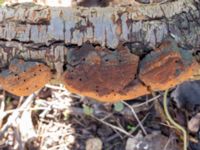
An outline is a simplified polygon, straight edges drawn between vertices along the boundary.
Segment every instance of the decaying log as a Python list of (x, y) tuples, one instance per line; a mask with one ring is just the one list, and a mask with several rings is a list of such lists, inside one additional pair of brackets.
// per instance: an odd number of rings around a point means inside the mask
[[(40, 88), (47, 82), (49, 82), (52, 73), (56, 72), (57, 76), (65, 83), (66, 87), (73, 92), (94, 98), (101, 101), (113, 102), (115, 101), (132, 99), (149, 93), (152, 91), (164, 90), (179, 84), (192, 77), (195, 72), (199, 69), (198, 63), (193, 55), (198, 51), (200, 44), (200, 2), (197, 0), (177, 0), (172, 2), (144, 5), (109, 7), (92, 7), (88, 8), (82, 7), (70, 8), (41, 6), (28, 3), (26, 4), (7, 6), (0, 8), (0, 65), (2, 72), (0, 75), (0, 84), (8, 91), (17, 95), (27, 95)], [(23, 72), (17, 72), (11, 69), (12, 62), (8, 70), (6, 70), (13, 59), (18, 57), (18, 61), (23, 62), (19, 67), (23, 68), (32, 63), (35, 64)], [(11, 79), (16, 79), (15, 75), (20, 77), (16, 84), (11, 84)], [(42, 84), (29, 85), (37, 80)], [(40, 71), (41, 66), (46, 71)], [(28, 86), (30, 89), (24, 91)], [(36, 72), (36, 76), (34, 78), (34, 72)], [(43, 76), (47, 76), (46, 80)]]
[(164, 3), (172, 0), (53, 0), (55, 1), (49, 0), (7, 0), (5, 1), (4, 1), (3, 5), (10, 5), (27, 2), (36, 4), (45, 6), (58, 7), (76, 7), (80, 6), (87, 7), (97, 7), (120, 6), (127, 6), (141, 4), (147, 4), (160, 3)]

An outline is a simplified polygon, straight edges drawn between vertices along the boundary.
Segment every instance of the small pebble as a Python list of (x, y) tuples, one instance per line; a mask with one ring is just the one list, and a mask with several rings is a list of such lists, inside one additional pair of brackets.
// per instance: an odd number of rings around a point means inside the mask
[(98, 138), (91, 138), (87, 140), (86, 143), (86, 150), (102, 150), (102, 141)]

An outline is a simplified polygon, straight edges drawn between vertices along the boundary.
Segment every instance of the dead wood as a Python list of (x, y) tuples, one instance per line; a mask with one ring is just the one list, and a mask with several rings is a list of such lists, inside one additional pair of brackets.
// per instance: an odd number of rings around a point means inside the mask
[[(13, 58), (20, 58), (29, 61), (38, 61), (44, 63), (60, 75), (67, 88), (73, 92), (98, 99), (102, 101), (115, 101), (134, 98), (150, 93), (151, 91), (164, 90), (191, 78), (199, 67), (197, 61), (193, 56), (194, 52), (198, 52), (200, 40), (200, 9), (200, 2), (196, 0), (177, 0), (172, 2), (143, 5), (108, 7), (92, 7), (88, 8), (82, 7), (70, 8), (52, 7), (35, 5), (30, 3), (17, 5), (7, 6), (0, 8), (0, 63), (2, 70), (6, 67)], [(66, 71), (63, 75), (63, 69)]]

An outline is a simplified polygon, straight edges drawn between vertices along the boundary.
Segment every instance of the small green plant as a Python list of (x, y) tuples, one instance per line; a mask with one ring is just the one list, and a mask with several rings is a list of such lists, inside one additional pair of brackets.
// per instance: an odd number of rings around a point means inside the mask
[(118, 102), (114, 104), (114, 110), (118, 112), (121, 112), (124, 108), (124, 104), (122, 102)]
[(89, 115), (87, 116), (92, 116), (94, 111), (92, 107), (85, 105), (83, 105), (83, 110), (84, 114)]
[(127, 125), (127, 129), (130, 131), (134, 132), (136, 129), (136, 127), (132, 125)]

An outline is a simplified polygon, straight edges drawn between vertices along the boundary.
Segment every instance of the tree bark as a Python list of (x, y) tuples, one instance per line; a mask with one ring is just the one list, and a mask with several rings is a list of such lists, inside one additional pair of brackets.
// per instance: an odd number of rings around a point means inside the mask
[[(190, 78), (198, 68), (198, 64), (193, 54), (199, 50), (200, 36), (200, 2), (197, 0), (177, 0), (172, 2), (145, 5), (109, 7), (93, 7), (89, 8), (81, 7), (72, 8), (40, 6), (32, 4), (23, 4), (4, 7), (0, 8), (0, 62), (1, 68), (5, 68), (13, 58), (21, 58), (28, 61), (38, 61), (44, 63), (53, 70), (55, 70), (59, 75), (63, 73), (63, 66), (68, 67), (63, 76), (66, 87), (74, 92), (99, 99), (103, 101), (115, 101), (134, 98), (148, 93), (152, 91), (163, 90), (177, 85)], [(91, 70), (95, 70), (92, 74), (88, 74)], [(85, 86), (88, 82), (90, 86)], [(70, 80), (74, 77), (75, 81)], [(75, 73), (71, 73), (72, 69)], [(125, 76), (118, 76), (122, 74)]]
[[(151, 5), (145, 5), (129, 7), (124, 7), (86, 8), (82, 7), (78, 8), (57, 8), (33, 5), (33, 4), (16, 5), (9, 7), (4, 7), (0, 9), (0, 21), (1, 55), (1, 64), (5, 64), (13, 57), (17, 55), (21, 55), (25, 58), (42, 59), (46, 58), (48, 63), (52, 56), (60, 55), (64, 56), (65, 50), (73, 45), (77, 46), (81, 46), (84, 42), (88, 41), (93, 44), (98, 44), (101, 46), (114, 49), (121, 43), (131, 43), (133, 46), (137, 44), (146, 48), (147, 49), (155, 48), (160, 45), (165, 38), (169, 37), (173, 37), (177, 43), (179, 43), (190, 48), (190, 49), (199, 47), (200, 16), (199, 8), (200, 2), (193, 0), (178, 0), (178, 1), (161, 4)], [(60, 59), (64, 62), (64, 57)], [(9, 52), (5, 50), (9, 48)]]

